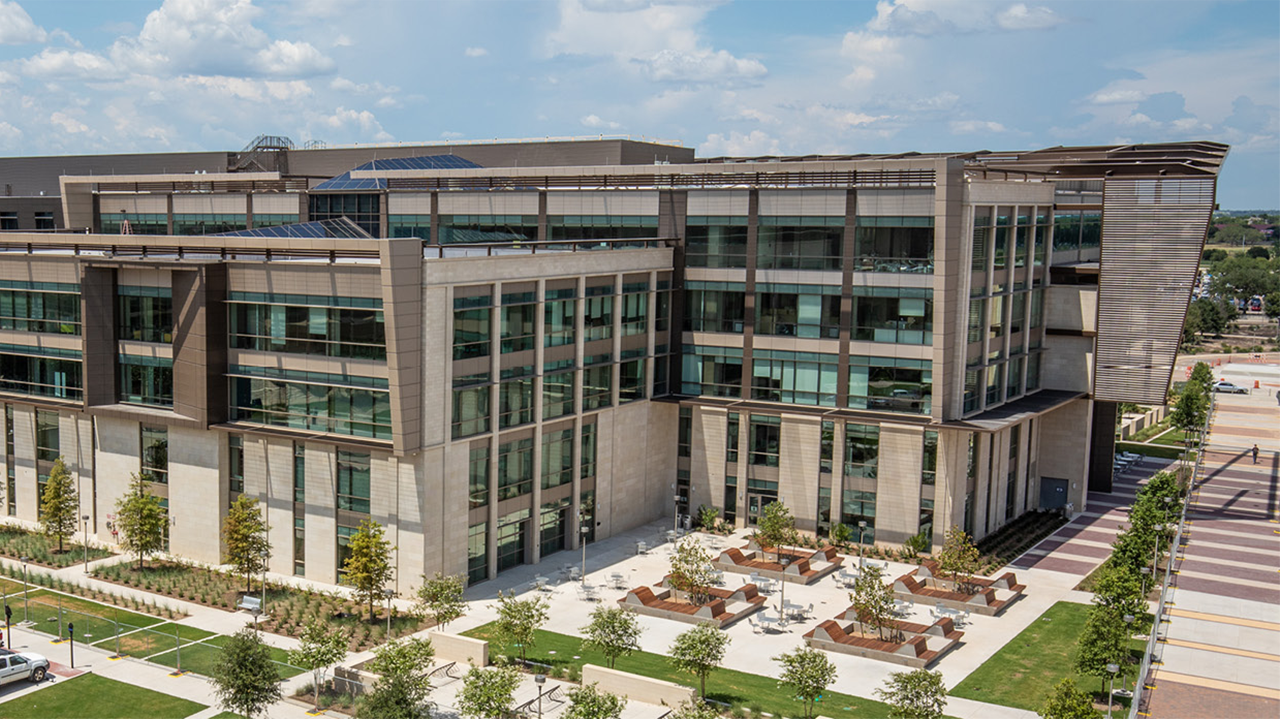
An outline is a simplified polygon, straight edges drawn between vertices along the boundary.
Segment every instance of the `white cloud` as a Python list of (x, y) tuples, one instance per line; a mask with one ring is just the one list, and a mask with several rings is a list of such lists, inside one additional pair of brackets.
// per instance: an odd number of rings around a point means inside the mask
[(1009, 131), (1003, 124), (993, 121), (967, 120), (951, 121), (950, 126), (952, 133), (957, 134), (994, 133), (1004, 133)]
[(0, 146), (7, 149), (17, 147), (23, 137), (23, 132), (18, 128), (6, 122), (0, 121)]
[(334, 62), (309, 43), (303, 42), (297, 43), (285, 40), (276, 40), (267, 47), (259, 51), (256, 56), (258, 69), (265, 75), (281, 77), (303, 77), (326, 73), (334, 67)]
[(651, 80), (703, 83), (722, 82), (733, 80), (746, 80), (760, 78), (767, 74), (767, 68), (757, 60), (738, 58), (724, 50), (687, 53), (665, 48), (646, 61), (640, 61)]
[(483, 57), (489, 54), (487, 49), (483, 47), (467, 47), (464, 51), (464, 56), (471, 58)]
[(350, 47), (354, 45), (354, 43), (350, 37), (345, 34), (339, 34), (333, 41), (333, 46), (338, 47)]
[(840, 54), (847, 59), (853, 60), (855, 64), (845, 79), (846, 83), (853, 85), (867, 84), (876, 77), (878, 68), (900, 64), (903, 59), (899, 52), (901, 40), (897, 38), (865, 31), (847, 31), (842, 40)]
[(256, 102), (268, 101), (295, 102), (312, 96), (314, 92), (308, 82), (301, 80), (279, 81), (223, 76), (196, 76), (192, 75), (175, 79), (179, 87), (200, 90), (211, 96)]
[(451, 131), (443, 131), (440, 136), (444, 139), (458, 139), (464, 137), (463, 133)]
[(340, 131), (352, 129), (358, 130), (370, 139), (376, 142), (386, 142), (393, 141), (394, 137), (385, 131), (373, 113), (367, 110), (348, 109), (339, 105), (331, 115), (316, 117), (314, 123), (328, 130)]
[(704, 157), (727, 156), (747, 156), (782, 155), (778, 139), (760, 130), (754, 130), (745, 134), (734, 130), (727, 134), (712, 133), (706, 139), (698, 148), (698, 155)]
[(584, 126), (591, 128), (598, 128), (617, 129), (622, 126), (617, 122), (604, 120), (595, 114), (591, 114), (581, 118), (580, 123)]
[(385, 85), (378, 81), (366, 83), (357, 83), (347, 78), (339, 76), (330, 81), (329, 88), (336, 91), (365, 95), (374, 94), (383, 95), (398, 93), (400, 88), (394, 85)]
[(912, 9), (905, 0), (896, 0), (889, 2), (882, 0), (876, 4), (876, 17), (867, 23), (867, 27), (872, 30), (897, 34), (931, 35), (954, 30), (954, 25), (929, 9)]
[(1089, 96), (1088, 101), (1094, 104), (1103, 105), (1133, 103), (1137, 103), (1146, 100), (1148, 96), (1146, 92), (1137, 89), (1113, 90), (1108, 91), (1104, 89), (1096, 92)]
[(21, 44), (43, 42), (48, 38), (49, 34), (42, 28), (36, 25), (26, 11), (16, 2), (8, 2), (0, 0), (0, 44)]
[(115, 66), (107, 59), (99, 55), (85, 51), (45, 48), (38, 55), (18, 61), (17, 65), (23, 74), (43, 79), (80, 79), (88, 81), (109, 79), (118, 75)]
[(1045, 7), (1029, 7), (1023, 3), (1016, 3), (996, 13), (995, 20), (999, 27), (1006, 30), (1044, 30), (1061, 24), (1066, 21), (1050, 9)]
[(90, 128), (75, 118), (63, 112), (60, 111), (52, 113), (49, 119), (51, 123), (60, 127), (64, 132), (72, 134), (88, 132)]
[(890, 118), (885, 115), (877, 116), (821, 104), (813, 104), (804, 109), (805, 115), (841, 130), (847, 130), (857, 128), (862, 128)]
[(723, 119), (730, 120), (748, 120), (770, 125), (776, 125), (781, 122), (778, 118), (770, 114), (754, 108), (741, 108), (737, 113)]

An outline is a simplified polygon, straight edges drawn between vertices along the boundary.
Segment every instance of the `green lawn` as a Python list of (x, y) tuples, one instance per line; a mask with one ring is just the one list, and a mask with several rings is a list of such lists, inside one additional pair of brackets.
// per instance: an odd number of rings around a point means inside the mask
[(244, 720), (244, 716), (229, 711), (225, 711), (216, 715), (212, 716), (212, 720)]
[(183, 718), (207, 708), (201, 704), (103, 677), (95, 674), (86, 674), (78, 677), (50, 684), (39, 690), (0, 704), (0, 717), (17, 718)]
[[(222, 646), (230, 639), (226, 636), (217, 636), (200, 643), (182, 645), (180, 650), (173, 650), (149, 658), (149, 661), (170, 667), (177, 668), (179, 653), (181, 657), (182, 670), (209, 676)], [(269, 647), (272, 659), (278, 662), (277, 671), (282, 678), (290, 678), (306, 671), (287, 665), (287, 654), (285, 650), (274, 647)]]
[(26, 617), (32, 621), (33, 629), (53, 635), (66, 634), (66, 623), (74, 623), (77, 639), (93, 642), (115, 635), (115, 618), (119, 618), (122, 634), (137, 627), (155, 625), (163, 621), (159, 618), (122, 610), (86, 599), (54, 593), (47, 590), (34, 590), (29, 593), (29, 607), (24, 603), (22, 595), (10, 596), (9, 601), (15, 623)]
[[(1181, 454), (1183, 449), (1175, 447), (1119, 441), (1115, 445), (1115, 452), (1132, 452), (1152, 457), (1157, 457), (1167, 459), (1177, 459)], [(1192, 458), (1194, 461), (1194, 454)]]
[[(1071, 677), (1083, 691), (1097, 694), (1101, 686), (1099, 678), (1079, 675), (1073, 671), (1075, 649), (1091, 606), (1077, 603), (1058, 602), (954, 688), (950, 694), (959, 697), (1034, 711), (1040, 710), (1051, 689), (1064, 678)], [(1141, 659), (1144, 642), (1134, 641), (1134, 658)], [(1128, 680), (1132, 683), (1137, 667), (1130, 667)], [(1118, 677), (1116, 687), (1122, 687)]]
[(1156, 444), (1185, 448), (1186, 433), (1180, 430), (1173, 429), (1149, 441)]
[[(803, 705), (780, 689), (776, 679), (722, 668), (711, 673), (707, 680), (708, 698), (738, 706), (753, 707), (777, 717), (802, 717)], [(581, 667), (585, 663), (607, 666), (605, 658), (598, 652), (581, 650), (581, 638), (546, 631), (538, 631), (535, 643), (526, 656), (530, 661), (563, 668), (571, 666)], [(815, 707), (816, 714), (834, 718), (888, 718), (889, 706), (877, 701), (829, 691)], [(698, 688), (698, 677), (674, 671), (666, 656), (643, 651), (618, 659), (616, 669)], [(498, 653), (510, 654), (495, 637), (495, 626), (490, 623), (462, 634), (487, 640), (491, 643), (491, 655)], [(750, 647), (729, 645), (729, 654), (758, 652)]]

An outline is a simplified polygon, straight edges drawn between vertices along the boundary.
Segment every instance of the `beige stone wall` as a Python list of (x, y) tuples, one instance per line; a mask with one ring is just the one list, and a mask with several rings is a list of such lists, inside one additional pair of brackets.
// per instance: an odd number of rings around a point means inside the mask
[(222, 521), (227, 503), (227, 481), (221, 470), (225, 453), (225, 434), (170, 426), (168, 430), (169, 456), (169, 512), (171, 523), (170, 552), (206, 563), (219, 563), (221, 559), (220, 541)]
[[(783, 414), (781, 422), (781, 437), (778, 476), (778, 496), (791, 509), (796, 520), (796, 529), (811, 532), (816, 528), (817, 491), (820, 468), (821, 420), (818, 416), (804, 416)], [(740, 459), (746, 459), (748, 448), (740, 447)], [(739, 478), (740, 487), (745, 486), (747, 478)], [(749, 423), (749, 417), (744, 415), (742, 420)]]
[[(97, 450), (95, 455), (96, 481), (99, 508), (108, 517), (114, 517), (116, 501), (127, 493), (132, 475), (139, 472), (140, 429), (137, 422), (115, 418), (97, 417), (95, 421), (97, 438)], [(103, 524), (100, 530), (100, 539), (111, 541), (112, 537)]]
[(14, 405), (13, 420), (14, 425), (15, 477), (17, 500), (16, 504), (17, 518), (34, 523), (37, 519), (39, 502), (36, 461), (35, 435), (36, 409), (30, 406)]
[(719, 508), (723, 517), (726, 448), (727, 442), (728, 412), (722, 407), (694, 407), (693, 411), (690, 466), (690, 484), (692, 495), (689, 507), (692, 514), (696, 513), (699, 505)]
[[(1088, 481), (1089, 445), (1081, 439), (1090, 437), (1092, 417), (1091, 401), (1081, 398), (1042, 416), (1038, 422), (1040, 439), (1038, 465), (1038, 475), (1068, 480), (1068, 502), (1074, 506), (1074, 513), (1085, 511)], [(1039, 497), (1039, 477), (1031, 486), (1037, 502)]]
[[(336, 558), (337, 554), (336, 481), (336, 457), (332, 446), (323, 446), (308, 442), (306, 449), (306, 479), (305, 484), (306, 512), (305, 519), (306, 559), (305, 574), (307, 578), (327, 582), (335, 582), (337, 578)], [(290, 479), (289, 489), (291, 494), (292, 483)]]
[(1045, 389), (1072, 390), (1086, 392), (1091, 391), (1093, 380), (1094, 352), (1094, 338), (1078, 336), (1046, 335), (1044, 339), (1045, 351), (1042, 355), (1041, 386)]
[(582, 669), (582, 684), (597, 684), (599, 690), (627, 697), (628, 699), (654, 705), (664, 705), (674, 708), (683, 703), (692, 702), (698, 694), (694, 688), (586, 663)]
[(923, 427), (882, 423), (880, 427), (880, 456), (877, 481), (876, 512), (876, 542), (898, 546), (918, 531), (923, 450)]
[(952, 429), (939, 430), (938, 461), (935, 491), (934, 545), (941, 548), (946, 532), (951, 526), (963, 526), (968, 467), (968, 446), (971, 433)]

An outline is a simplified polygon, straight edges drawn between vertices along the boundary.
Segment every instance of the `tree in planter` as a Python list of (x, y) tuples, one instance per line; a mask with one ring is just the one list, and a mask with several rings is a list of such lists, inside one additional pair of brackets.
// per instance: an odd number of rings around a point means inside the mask
[(896, 718), (914, 718), (931, 719), (942, 718), (946, 703), (947, 691), (940, 673), (919, 669), (914, 671), (891, 673), (884, 687), (876, 690), (876, 694), (886, 703), (890, 705), (890, 716)]
[(119, 532), (121, 545), (126, 551), (137, 555), (138, 571), (142, 569), (145, 556), (164, 549), (167, 514), (156, 496), (150, 492), (148, 481), (133, 473), (129, 488), (125, 495), (117, 500), (115, 526)]
[(852, 541), (853, 535), (853, 531), (851, 527), (843, 523), (838, 522), (831, 525), (830, 536), (834, 544), (841, 547), (845, 547)]
[(1072, 678), (1066, 678), (1055, 686), (1039, 713), (1040, 717), (1047, 719), (1086, 719), (1099, 718), (1100, 714), (1094, 707), (1091, 699), (1088, 694), (1080, 690)]
[(415, 611), (421, 615), (430, 615), (441, 629), (449, 623), (465, 615), (467, 604), (464, 597), (464, 583), (461, 575), (447, 575), (437, 572), (433, 578), (422, 575), (423, 582), (417, 590)]
[(590, 623), (579, 630), (585, 636), (582, 645), (583, 650), (593, 649), (601, 652), (606, 657), (609, 668), (614, 668), (617, 658), (639, 650), (638, 639), (641, 633), (641, 628), (635, 612), (621, 607), (610, 607), (602, 606), (593, 610), (590, 615)]
[(418, 638), (408, 638), (391, 642), (378, 648), (373, 659), (367, 664), (367, 668), (380, 676), (369, 691), (361, 698), (357, 710), (358, 718), (412, 718), (428, 716), (428, 696), (432, 688), (427, 673), (434, 655), (434, 650), (429, 640)]
[(495, 667), (488, 669), (472, 668), (463, 679), (463, 685), (456, 697), (454, 705), (462, 717), (489, 718), (502, 718), (513, 717), (514, 693), (521, 681), (521, 674), (513, 667)]
[(943, 572), (951, 575), (953, 581), (961, 592), (972, 593), (973, 589), (971, 581), (979, 566), (980, 554), (970, 537), (959, 526), (953, 525), (946, 532), (943, 546), (936, 556), (939, 567)]
[(1130, 628), (1123, 622), (1122, 616), (1112, 609), (1096, 605), (1090, 612), (1077, 644), (1074, 666), (1078, 673), (1100, 678), (1102, 691), (1105, 692), (1107, 679), (1113, 675), (1106, 669), (1108, 664), (1125, 664), (1130, 660), (1129, 647)]
[(515, 644), (520, 650), (520, 657), (522, 665), (526, 664), (527, 650), (535, 643), (536, 633), (549, 619), (549, 603), (541, 598), (534, 598), (518, 601), (514, 593), (504, 594), (500, 590), (498, 594), (496, 627), (499, 635), (508, 644)]
[(64, 552), (63, 542), (66, 537), (74, 533), (79, 519), (79, 503), (76, 490), (62, 458), (58, 457), (55, 461), (47, 480), (41, 500), (41, 523), (44, 534), (57, 538), (59, 555)]
[(223, 524), (222, 535), (226, 550), (225, 557), (227, 562), (232, 565), (237, 574), (244, 576), (246, 584), (246, 593), (250, 591), (252, 577), (266, 569), (266, 560), (270, 547), (267, 535), (267, 527), (256, 499), (245, 495), (240, 495), (230, 507)]
[(560, 717), (574, 719), (619, 718), (626, 706), (626, 697), (599, 690), (596, 683), (592, 683), (568, 692), (569, 706)]
[(708, 551), (694, 538), (687, 537), (678, 543), (671, 557), (669, 583), (673, 590), (684, 593), (692, 604), (699, 605), (706, 603), (709, 597), (709, 588), (712, 584), (711, 565), (711, 557)]
[(794, 696), (802, 700), (804, 705), (804, 717), (812, 717), (815, 700), (823, 695), (829, 686), (835, 681), (837, 674), (835, 666), (823, 652), (801, 645), (791, 652), (771, 658), (782, 665), (783, 671), (779, 676), (779, 680), (792, 688)]
[(791, 512), (783, 503), (774, 501), (764, 507), (758, 520), (754, 537), (757, 543), (762, 549), (766, 547), (773, 548), (777, 551), (775, 555), (780, 554), (784, 545), (794, 545), (797, 541), (794, 518)]
[(382, 590), (392, 581), (393, 571), (389, 556), (393, 548), (386, 538), (383, 526), (369, 519), (362, 521), (356, 533), (350, 537), (348, 547), (349, 554), (344, 563), (346, 581), (353, 586), (353, 594), (357, 602), (368, 604), (370, 621), (375, 620), (375, 602), (382, 597)]
[(882, 569), (874, 564), (863, 567), (855, 582), (853, 590), (849, 595), (860, 625), (875, 632), (884, 640), (883, 630), (888, 627), (894, 636), (899, 634), (892, 622), (892, 617), (895, 605), (891, 586), (885, 583), (882, 578)]
[(730, 640), (727, 634), (714, 625), (703, 623), (678, 635), (673, 646), (669, 650), (672, 665), (676, 670), (691, 673), (700, 679), (700, 696), (705, 702), (706, 696), (705, 682), (710, 672), (719, 667), (727, 650)]
[(1122, 617), (1128, 615), (1138, 618), (1146, 612), (1147, 607), (1138, 575), (1130, 568), (1123, 565), (1106, 562), (1099, 569), (1093, 583), (1093, 602), (1096, 606), (1105, 607)]
[(719, 511), (716, 507), (712, 506), (699, 505), (698, 512), (698, 525), (705, 531), (710, 532), (714, 532), (717, 526), (717, 520), (719, 515)]
[(317, 619), (313, 619), (305, 625), (299, 637), (300, 646), (287, 652), (289, 664), (311, 671), (313, 675), (314, 697), (315, 712), (319, 712), (319, 694), (324, 683), (324, 676), (327, 668), (341, 661), (347, 653), (349, 638), (347, 633)]
[(210, 679), (220, 706), (225, 710), (247, 717), (261, 716), (271, 704), (281, 699), (281, 679), (271, 658), (269, 647), (263, 643), (257, 631), (247, 627), (228, 639), (218, 656), (210, 673)]

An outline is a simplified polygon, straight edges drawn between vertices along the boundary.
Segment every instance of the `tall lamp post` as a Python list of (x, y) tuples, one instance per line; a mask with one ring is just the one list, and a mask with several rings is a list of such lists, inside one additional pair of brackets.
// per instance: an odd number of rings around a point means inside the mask
[(863, 552), (864, 536), (865, 529), (867, 525), (866, 520), (858, 520), (859, 536), (859, 554), (861, 558)]
[(1107, 718), (1110, 720), (1112, 717), (1112, 710), (1114, 690), (1114, 678), (1119, 669), (1118, 663), (1110, 663), (1105, 667), (1110, 676), (1109, 681), (1108, 708)]
[(88, 574), (89, 548), (88, 523), (90, 519), (90, 515), (86, 514), (82, 516), (83, 539), (84, 549), (84, 567), (86, 575)]
[(581, 582), (585, 588), (587, 571), (586, 564), (586, 551), (587, 537), (589, 530), (584, 521), (584, 514), (579, 510), (578, 518), (579, 520), (579, 533), (582, 555)]
[(384, 588), (382, 593), (386, 600), (387, 608), (387, 637), (389, 641), (391, 639), (392, 599), (395, 591), (389, 588)]
[(262, 565), (261, 596), (261, 604), (262, 613), (266, 615), (267, 605), (267, 591), (266, 578), (269, 561), (270, 553), (268, 549), (264, 549), (261, 554)]
[(538, 718), (542, 718), (542, 689), (546, 681), (546, 675), (542, 674), (536, 674), (534, 679), (538, 689)]
[(1153, 562), (1151, 570), (1151, 574), (1153, 579), (1153, 583), (1159, 584), (1157, 572), (1158, 567), (1158, 559), (1160, 552), (1160, 545), (1165, 526), (1162, 524), (1158, 523), (1153, 526), (1154, 537), (1153, 552)]
[(790, 557), (779, 557), (782, 568), (782, 575), (780, 579), (781, 591), (780, 621), (782, 625), (787, 625), (787, 612), (785, 595), (786, 571), (790, 563)]
[(28, 585), (27, 564), (30, 559), (29, 557), (24, 556), (19, 558), (23, 565), (23, 576), (24, 590), (23, 594), (24, 600), (24, 623), (29, 622), (29, 604)]

